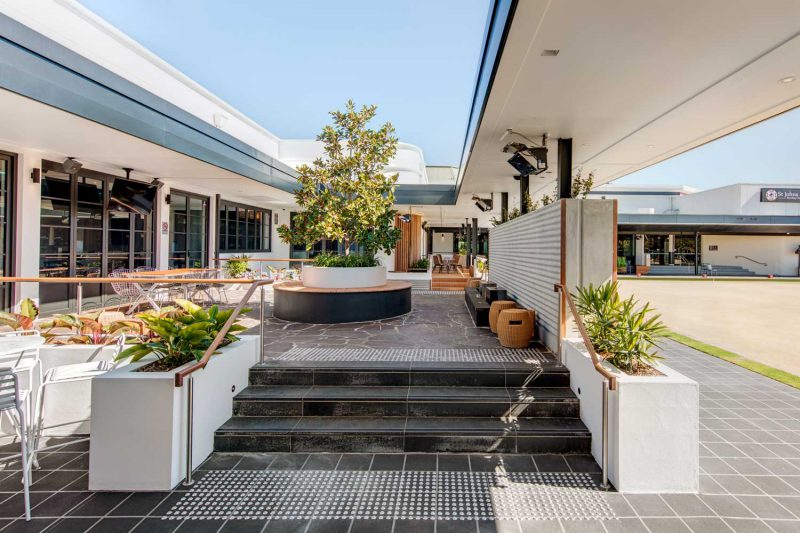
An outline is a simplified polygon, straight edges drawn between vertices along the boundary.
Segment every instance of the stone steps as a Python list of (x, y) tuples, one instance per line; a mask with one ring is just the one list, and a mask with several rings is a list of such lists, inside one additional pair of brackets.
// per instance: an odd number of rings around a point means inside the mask
[[(277, 360), (257, 365), (250, 370), (250, 386), (300, 385), (345, 386), (402, 386), (497, 387), (515, 388), (524, 387), (569, 387), (569, 371), (561, 365), (549, 363), (542, 364), (540, 369), (523, 362), (484, 363), (478, 362), (414, 362), (392, 361), (383, 362), (321, 361), (283, 361)], [(532, 384), (533, 374), (538, 374)]]
[(588, 453), (591, 441), (590, 433), (578, 418), (559, 418), (555, 417), (508, 420), (496, 418), (425, 417), (233, 417), (215, 433), (215, 447), (217, 451), (235, 452), (341, 452), (380, 453), (425, 452), (559, 453)]
[(235, 398), (233, 416), (327, 416), (420, 417), (493, 417), (514, 416), (522, 418), (553, 417), (579, 417), (579, 402), (570, 389), (565, 387), (547, 388), (512, 389), (503, 387), (447, 387), (325, 386), (250, 386)]

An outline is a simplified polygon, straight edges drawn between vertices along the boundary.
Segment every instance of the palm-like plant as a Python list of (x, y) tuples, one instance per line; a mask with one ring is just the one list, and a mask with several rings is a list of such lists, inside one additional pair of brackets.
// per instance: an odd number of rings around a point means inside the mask
[(642, 364), (652, 365), (661, 357), (652, 349), (657, 347), (657, 342), (667, 331), (660, 319), (660, 315), (654, 314), (648, 303), (639, 308), (638, 302), (633, 296), (624, 300), (619, 297), (617, 282), (609, 282), (597, 287), (591, 285), (578, 288), (577, 294), (573, 295), (580, 314), (584, 321), (589, 338), (597, 352), (616, 367), (629, 372), (637, 372)]

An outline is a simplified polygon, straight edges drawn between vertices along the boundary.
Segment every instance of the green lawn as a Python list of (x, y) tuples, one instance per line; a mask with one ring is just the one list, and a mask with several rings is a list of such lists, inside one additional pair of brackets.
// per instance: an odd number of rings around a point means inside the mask
[(790, 386), (800, 389), (800, 377), (790, 373), (748, 359), (740, 355), (715, 346), (710, 345), (675, 332), (669, 331), (665, 336), (670, 339), (712, 356), (719, 358)]

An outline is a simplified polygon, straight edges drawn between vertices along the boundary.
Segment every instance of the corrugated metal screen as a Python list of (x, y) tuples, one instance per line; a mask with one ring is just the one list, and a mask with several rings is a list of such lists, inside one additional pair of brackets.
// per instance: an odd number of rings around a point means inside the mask
[(554, 284), (559, 283), (561, 279), (561, 201), (502, 224), (490, 230), (489, 245), (489, 279), (508, 292), (522, 306), (536, 311), (537, 331), (541, 340), (553, 351), (558, 350), (559, 322), (559, 295), (554, 290)]

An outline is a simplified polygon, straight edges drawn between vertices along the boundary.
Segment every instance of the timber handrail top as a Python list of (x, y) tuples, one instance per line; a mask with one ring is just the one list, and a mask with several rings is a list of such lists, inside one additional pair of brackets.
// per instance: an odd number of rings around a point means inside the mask
[(97, 283), (140, 283), (144, 284), (163, 283), (188, 284), (253, 284), (257, 283), (262, 284), (271, 284), (274, 280), (262, 280), (245, 278), (241, 279), (190, 278), (171, 277), (165, 278), (157, 278), (141, 276), (127, 276), (125, 277), (0, 277), (0, 283), (25, 282), (50, 283), (86, 283), (90, 284)]
[(563, 294), (574, 317), (583, 342), (589, 353), (595, 370), (608, 380), (610, 390), (616, 390), (617, 377), (613, 373), (603, 366), (600, 358), (596, 352), (593, 345), (590, 340), (581, 316), (578, 311), (577, 307), (569, 292), (563, 284), (558, 283), (554, 285), (554, 290)]

